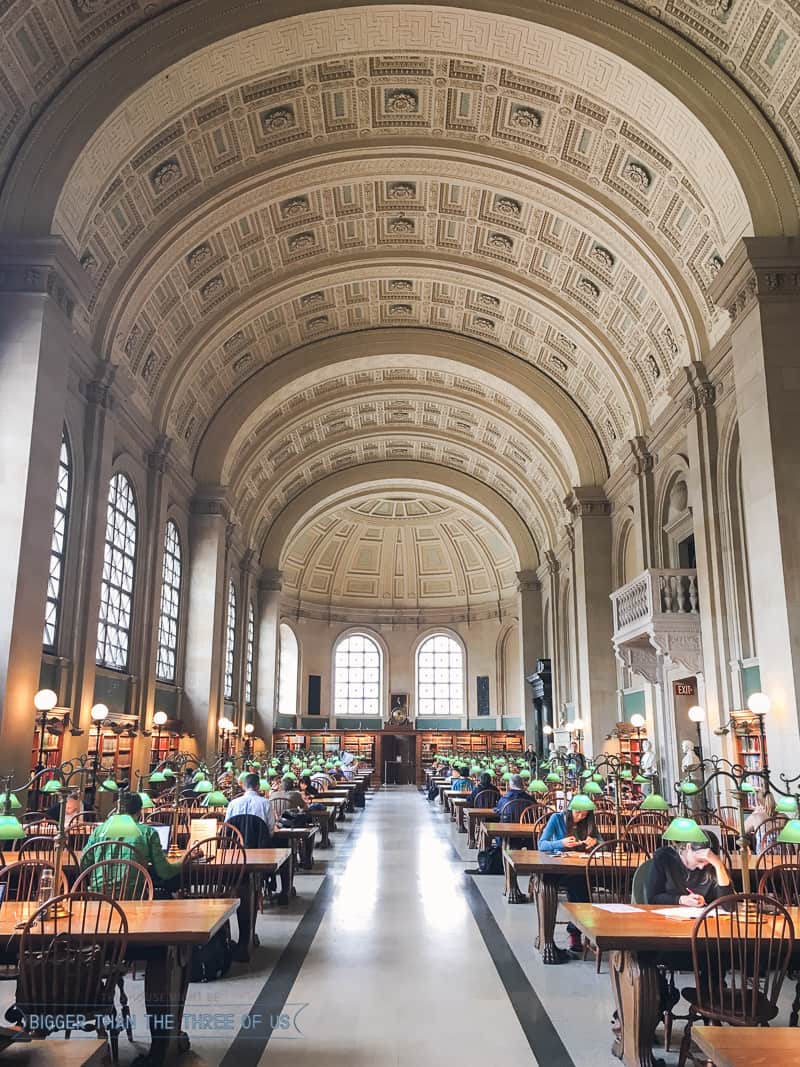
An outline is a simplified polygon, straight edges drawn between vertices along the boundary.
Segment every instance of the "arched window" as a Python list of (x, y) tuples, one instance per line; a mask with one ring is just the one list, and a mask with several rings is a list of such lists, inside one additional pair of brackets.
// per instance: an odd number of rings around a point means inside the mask
[(252, 690), (254, 659), (255, 627), (255, 616), (253, 603), (249, 603), (246, 651), (245, 701), (247, 705), (252, 705)]
[(296, 715), (298, 711), (297, 698), (299, 659), (299, 651), (297, 639), (291, 627), (282, 622), (279, 632), (280, 640), (279, 657), (278, 692), (278, 714), (285, 715)]
[(417, 713), (419, 717), (446, 715), (459, 716), (464, 715), (464, 660), (461, 645), (447, 634), (439, 633), (430, 636), (421, 643), (417, 651), (416, 673), (417, 677)]
[(66, 547), (66, 539), (71, 487), (71, 459), (66, 432), (62, 430), (62, 436), (58, 469), (56, 498), (46, 600), (43, 644), (46, 649), (56, 652), (61, 606), (62, 585)]
[(137, 512), (132, 483), (125, 474), (117, 474), (111, 480), (109, 488), (104, 554), (104, 561), (100, 600), (96, 660), (99, 665), (122, 671), (127, 670), (133, 602), (137, 532)]
[(166, 523), (164, 542), (157, 654), (156, 676), (159, 680), (174, 683), (176, 678), (176, 669), (182, 566), (182, 552), (179, 534), (176, 524), (171, 519)]
[(379, 646), (373, 639), (365, 634), (350, 634), (338, 643), (335, 650), (334, 697), (334, 710), (336, 715), (381, 716), (382, 669), (382, 654)]
[(232, 581), (229, 580), (226, 628), (226, 647), (224, 681), (224, 698), (229, 700), (233, 698), (233, 685), (237, 604), (235, 588)]

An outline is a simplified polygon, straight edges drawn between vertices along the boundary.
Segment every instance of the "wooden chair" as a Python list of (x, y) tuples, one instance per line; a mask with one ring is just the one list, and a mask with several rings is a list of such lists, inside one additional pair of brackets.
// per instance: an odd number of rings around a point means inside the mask
[[(595, 825), (600, 835), (605, 839), (616, 839), (617, 835), (617, 831), (616, 816), (614, 810), (610, 810), (596, 809), (594, 815)], [(620, 831), (624, 830), (625, 824), (625, 819), (620, 813)]]
[(775, 816), (764, 821), (755, 832), (753, 835), (756, 853), (759, 854), (771, 845), (778, 843), (778, 835), (785, 825), (785, 819), (781, 816)]
[(110, 840), (95, 843), (82, 851), (79, 867), (83, 870), (101, 861), (108, 860), (128, 860), (138, 862), (138, 854), (134, 846), (129, 842)]
[(495, 807), (500, 798), (500, 792), (496, 789), (492, 787), (487, 787), (479, 792), (474, 799), (472, 806), (476, 808), (491, 808)]
[[(105, 1034), (113, 1063), (118, 1062), (119, 1017), (115, 1002), (117, 980), (123, 974), (128, 931), (125, 913), (118, 903), (95, 893), (62, 894), (38, 909), (21, 932), (16, 1007), (21, 1014), (26, 1031), (37, 1037), (46, 1037), (49, 1033), (64, 1029), (63, 1023), (81, 1016), (97, 1029), (98, 1035)], [(55, 910), (60, 904), (65, 906), (66, 915)]]
[(283, 813), (290, 808), (291, 804), (288, 798), (283, 797), (275, 798), (269, 798), (269, 799), (275, 818), (276, 824), (278, 824)]
[(72, 849), (76, 851), (80, 851), (84, 848), (92, 833), (98, 826), (96, 819), (92, 816), (90, 821), (85, 812), (81, 812), (72, 817), (66, 829), (67, 842)]
[[(17, 854), (20, 858), (43, 861), (53, 864), (55, 859), (56, 846), (54, 837), (45, 835), (31, 837), (21, 841)], [(64, 847), (64, 863), (78, 869), (79, 864), (76, 854), (67, 843)]]
[[(758, 894), (773, 897), (786, 907), (795, 907), (800, 899), (800, 863), (778, 863), (762, 875), (758, 887)], [(791, 1008), (789, 1026), (797, 1027), (800, 1016), (800, 976), (795, 974), (796, 981), (794, 997)]]
[(54, 836), (58, 831), (58, 823), (55, 821), (46, 817), (43, 813), (34, 813), (25, 813), (21, 821), (27, 836)]
[[(46, 871), (56, 873), (52, 862), (33, 859), (23, 859), (12, 862), (0, 869), (0, 884), (5, 885), (4, 902), (30, 902), (37, 901), (42, 874)], [(52, 895), (68, 893), (69, 889), (66, 873), (62, 871), (60, 886), (54, 886)]]
[(238, 897), (245, 870), (245, 850), (230, 834), (219, 835), (199, 842), (183, 857), (180, 896), (191, 898)]
[[(609, 903), (630, 903), (634, 870), (631, 861), (633, 851), (628, 841), (622, 839), (612, 838), (598, 844), (588, 852), (586, 871), (587, 890), (590, 902), (594, 904)], [(602, 959), (602, 952), (584, 938), (584, 960), (590, 950), (596, 955), (596, 972), (599, 973)]]
[[(145, 867), (138, 863), (128, 859), (105, 859), (89, 866), (80, 874), (73, 887), (73, 893), (91, 892), (98, 893), (115, 900), (126, 901), (152, 900), (154, 896), (154, 888), (151, 876)], [(133, 1041), (133, 1027), (128, 998), (125, 989), (124, 976), (120, 975), (117, 982), (119, 994), (122, 1025), (126, 1032), (129, 1041)], [(134, 969), (131, 977), (136, 978)]]
[[(707, 907), (696, 921), (692, 933), (692, 947), (694, 986), (682, 990), (682, 994), (689, 1003), (689, 1014), (680, 1049), (678, 1067), (684, 1067), (690, 1048), (693, 1022), (701, 1018), (717, 1025), (724, 1023), (741, 1026), (766, 1026), (777, 1016), (779, 995), (789, 964), (793, 947), (794, 931), (791, 918), (785, 907), (772, 898), (756, 894), (720, 898)], [(735, 910), (727, 911), (734, 904)]]
[(656, 811), (640, 811), (629, 819), (625, 826), (625, 838), (630, 844), (633, 850), (647, 856), (651, 856), (663, 843), (663, 834), (670, 822), (670, 815)]

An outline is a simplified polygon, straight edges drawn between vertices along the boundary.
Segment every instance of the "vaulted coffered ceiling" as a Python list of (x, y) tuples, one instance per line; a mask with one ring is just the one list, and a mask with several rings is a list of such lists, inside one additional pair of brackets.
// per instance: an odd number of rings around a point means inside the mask
[[(601, 484), (669, 402), (669, 381), (682, 365), (703, 359), (725, 326), (707, 293), (720, 266), (755, 218), (797, 220), (797, 182), (775, 131), (800, 159), (794, 119), (800, 22), (791, 3), (742, 0), (677, 0), (649, 5), (611, 0), (531, 0), (526, 22), (505, 12), (383, 3), (300, 11), (297, 3), (113, 0), (0, 0), (0, 169), (12, 164), (0, 200), (1, 225), (26, 232), (45, 224), (67, 241), (86, 273), (90, 296), (73, 321), (100, 358), (118, 365), (129, 403), (165, 435), (201, 485), (225, 485), (247, 540), (257, 547), (318, 483), (350, 471), (403, 463), (489, 487), (544, 547), (562, 535), (565, 496), (575, 484)], [(316, 522), (297, 560), (332, 552), (365, 518), (350, 501)], [(407, 498), (436, 503), (480, 555), (475, 528), (453, 504), (421, 493)], [(486, 571), (494, 599), (506, 588), (493, 563)], [(432, 519), (445, 556), (456, 542)], [(449, 579), (460, 589), (468, 579), (454, 569)]]

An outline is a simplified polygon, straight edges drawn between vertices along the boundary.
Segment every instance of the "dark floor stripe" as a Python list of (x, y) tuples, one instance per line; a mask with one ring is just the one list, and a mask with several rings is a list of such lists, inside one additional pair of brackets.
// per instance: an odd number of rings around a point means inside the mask
[(278, 959), (249, 1012), (252, 1017), (260, 1016), (265, 1025), (251, 1029), (240, 1029), (221, 1061), (219, 1067), (256, 1067), (263, 1056), (274, 1030), (269, 1019), (277, 1019), (282, 1013), (329, 905), (335, 886), (336, 873), (341, 873), (360, 834), (363, 821), (363, 812), (345, 843), (337, 845), (333, 866), (335, 874), (326, 874), (309, 907), (301, 919), (293, 935)]
[[(531, 1050), (541, 1067), (576, 1067), (543, 1005), (498, 924), (489, 906), (471, 876), (464, 874), (465, 894), (473, 916)], [(457, 864), (462, 865), (465, 861), (456, 848), (445, 828), (437, 822), (440, 838), (450, 849)]]

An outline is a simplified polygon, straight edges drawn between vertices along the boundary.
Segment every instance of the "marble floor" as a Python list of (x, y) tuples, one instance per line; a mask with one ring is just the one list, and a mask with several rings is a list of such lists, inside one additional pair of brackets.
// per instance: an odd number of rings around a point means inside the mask
[[(236, 964), (225, 981), (190, 985), (185, 1022), (193, 1047), (180, 1067), (416, 1067), (429, 1062), (441, 1067), (495, 1063), (499, 1054), (509, 1063), (561, 1067), (612, 1067), (610, 1021), (613, 1008), (607, 963), (597, 976), (593, 960), (545, 968), (533, 948), (537, 916), (533, 905), (506, 905), (501, 877), (473, 877), (463, 872), (475, 866), (475, 854), (441, 809), (413, 788), (394, 787), (369, 796), (366, 811), (351, 815), (334, 836), (335, 848), (317, 854), (316, 872), (297, 877), (297, 899), (287, 908), (273, 908), (257, 919), (261, 945), (250, 964)], [(124, 1066), (146, 1049), (143, 1019), (133, 1046), (122, 1040), (119, 1059)], [(248, 1019), (273, 1017), (269, 1043), (248, 1033)], [(126, 983), (134, 1011), (143, 1012), (141, 980)], [(9, 1002), (14, 991), (0, 988), (0, 997)], [(672, 1051), (665, 1063), (675, 1065), (678, 1056)], [(676, 1023), (676, 1046), (683, 1026)], [(563, 926), (556, 936), (564, 944)]]

